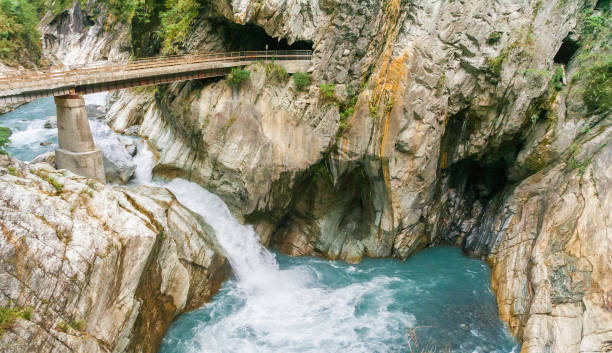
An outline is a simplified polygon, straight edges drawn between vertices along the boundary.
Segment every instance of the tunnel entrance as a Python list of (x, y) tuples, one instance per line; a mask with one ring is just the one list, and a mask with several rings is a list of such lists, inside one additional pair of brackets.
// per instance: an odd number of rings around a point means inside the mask
[(579, 45), (577, 41), (572, 39), (569, 36), (564, 39), (560, 48), (556, 54), (553, 60), (555, 63), (560, 64), (567, 65), (576, 52), (579, 48)]
[(269, 36), (264, 29), (256, 25), (249, 23), (242, 25), (233, 23), (223, 20), (212, 20), (213, 26), (217, 30), (219, 37), (223, 38), (225, 46), (228, 50), (235, 51), (249, 51), (264, 50), (267, 44), (269, 50), (313, 50), (313, 42), (309, 41), (297, 41), (291, 44), (288, 43), (287, 39), (280, 39)]

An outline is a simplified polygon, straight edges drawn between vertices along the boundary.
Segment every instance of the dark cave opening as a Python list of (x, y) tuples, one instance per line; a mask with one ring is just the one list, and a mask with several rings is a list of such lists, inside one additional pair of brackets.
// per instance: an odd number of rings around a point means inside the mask
[(315, 254), (335, 258), (340, 255), (334, 247), (333, 239), (341, 239), (349, 243), (367, 239), (375, 222), (377, 209), (381, 209), (378, 191), (380, 187), (371, 175), (373, 166), (367, 161), (352, 162), (342, 166), (342, 174), (334, 176), (332, 170), (338, 170), (338, 162), (328, 157), (309, 168), (297, 181), (287, 208), (271, 238), (271, 246), (287, 254)]
[[(478, 117), (467, 111), (461, 111), (450, 118), (441, 142), (440, 170), (445, 180), (446, 186), (439, 191), (443, 193), (451, 188), (458, 195), (470, 204), (478, 200), (483, 205), (503, 191), (505, 187), (513, 182), (509, 177), (511, 168), (524, 144), (523, 138), (519, 135), (510, 136), (498, 145), (489, 147), (479, 155), (457, 158), (456, 153), (458, 147), (468, 142), (472, 133), (480, 128), (480, 121)], [(547, 110), (540, 110), (537, 116), (538, 121), (546, 119)]]
[(503, 160), (499, 160), (486, 164), (470, 159), (466, 159), (458, 162), (450, 168), (449, 187), (456, 190), (457, 192), (474, 201), (479, 199), (483, 205), (490, 199), (502, 191), (508, 182), (508, 167)]
[(213, 23), (220, 37), (224, 38), (225, 44), (228, 50), (237, 51), (246, 51), (265, 50), (267, 45), (269, 50), (313, 50), (313, 42), (309, 41), (296, 41), (290, 45), (287, 39), (280, 39), (269, 36), (264, 29), (256, 25), (249, 23), (242, 25), (233, 23), (223, 20), (214, 20)]
[(494, 224), (491, 215), (497, 214), (505, 193), (513, 182), (509, 178), (509, 171), (522, 143), (516, 142), (515, 147), (509, 144), (484, 157), (479, 159), (468, 158), (456, 162), (446, 169), (447, 180), (444, 205), (438, 229), (441, 241), (460, 246), (469, 256), (480, 256), (487, 253), (491, 249), (493, 239), (486, 230)]
[[(491, 215), (496, 215), (505, 195), (518, 180), (513, 180), (511, 171), (518, 155), (524, 144), (524, 138), (519, 134), (507, 136), (498, 144), (487, 146), (481, 153), (464, 156), (458, 154), (469, 142), (474, 131), (479, 130), (481, 121), (478, 116), (469, 111), (460, 111), (449, 119), (442, 139), (439, 163), (440, 176), (437, 193), (440, 201), (440, 216), (435, 227), (436, 233), (440, 242), (459, 246), (467, 253), (473, 255), (486, 254), (494, 238), (488, 237), (486, 229), (493, 224)], [(534, 116), (537, 120), (545, 118), (547, 112), (543, 110)]]
[(610, 9), (610, 0), (598, 0), (595, 6), (595, 9), (605, 11)]
[(571, 59), (576, 53), (580, 46), (576, 40), (572, 39), (569, 36), (564, 39), (560, 48), (553, 59), (555, 63), (560, 64), (567, 65)]

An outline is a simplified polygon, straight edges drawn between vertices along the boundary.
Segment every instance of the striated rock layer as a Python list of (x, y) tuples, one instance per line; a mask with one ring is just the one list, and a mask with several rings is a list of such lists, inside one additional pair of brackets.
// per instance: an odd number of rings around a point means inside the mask
[(28, 165), (0, 155), (0, 306), (18, 308), (31, 313), (17, 318), (8, 327), (0, 331), (0, 352), (155, 352), (173, 318), (185, 311), (198, 307), (210, 299), (230, 272), (228, 263), (220, 251), (212, 230), (202, 219), (179, 204), (171, 193), (165, 189), (148, 187), (122, 188), (106, 186), (64, 171), (56, 171), (46, 164)]
[(155, 173), (168, 177), (180, 176), (194, 180), (221, 196), (239, 217), (255, 225), (263, 241), (293, 255), (314, 255), (357, 262), (364, 256), (406, 258), (423, 248), (444, 242), (460, 246), (470, 254), (487, 259), (493, 268), (492, 282), (498, 298), (501, 316), (523, 343), (523, 352), (605, 352), (611, 350), (612, 332), (611, 193), (611, 111), (593, 108), (585, 103), (583, 91), (593, 89), (585, 79), (584, 68), (610, 56), (610, 32), (595, 36), (585, 30), (585, 14), (592, 9), (602, 15), (602, 2), (588, 1), (398, 1), (214, 1), (203, 9), (184, 45), (184, 50), (238, 50), (245, 47), (232, 38), (256, 36), (253, 24), (273, 37), (311, 42), (315, 51), (310, 70), (314, 83), (304, 92), (297, 90), (292, 81), (276, 74), (273, 65), (251, 65), (251, 79), (235, 89), (222, 80), (206, 80), (160, 86), (153, 91), (126, 92), (106, 119), (118, 131), (139, 124), (139, 133), (150, 141), (158, 158)]
[[(584, 25), (587, 9), (601, 15), (604, 1), (585, 0), (441, 1), (368, 0), (364, 1), (216, 0), (205, 3), (183, 44), (183, 50), (221, 51), (251, 49), (247, 43), (264, 43), (272, 37), (285, 39), (287, 46), (297, 41), (313, 44), (312, 84), (303, 92), (271, 65), (251, 65), (251, 78), (239, 87), (231, 87), (223, 80), (201, 80), (123, 92), (115, 96), (107, 120), (117, 132), (139, 126), (139, 134), (148, 139), (157, 158), (155, 173), (169, 178), (179, 176), (194, 180), (222, 197), (240, 219), (255, 225), (263, 241), (293, 255), (312, 255), (357, 262), (365, 256), (406, 258), (423, 248), (444, 242), (461, 246), (467, 253), (484, 258), (492, 265), (492, 279), (502, 318), (523, 344), (523, 352), (606, 352), (612, 350), (612, 228), (611, 109), (593, 109), (581, 93), (593, 89), (583, 68), (610, 59), (609, 25), (600, 36), (589, 35), (592, 24)], [(107, 33), (103, 15), (90, 24), (78, 6), (45, 23), (45, 47), (63, 61), (76, 48), (87, 48), (91, 54), (75, 56), (84, 62), (127, 57), (126, 51), (153, 53), (130, 42), (128, 25)], [(121, 338), (107, 347), (137, 347)], [(107, 189), (133, 200), (138, 192)], [(96, 1), (89, 1), (85, 12), (96, 8)], [(159, 317), (170, 314), (147, 309)], [(52, 337), (65, 337), (56, 329)], [(62, 320), (73, 320), (73, 311)]]

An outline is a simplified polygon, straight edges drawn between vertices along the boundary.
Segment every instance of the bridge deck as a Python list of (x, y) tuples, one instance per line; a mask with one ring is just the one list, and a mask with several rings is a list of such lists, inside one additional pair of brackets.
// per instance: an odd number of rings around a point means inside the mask
[(0, 103), (13, 103), (32, 100), (38, 98), (71, 94), (82, 94), (155, 84), (210, 77), (223, 76), (229, 73), (232, 67), (243, 66), (255, 61), (268, 61), (273, 60), (278, 64), (284, 66), (290, 73), (300, 70), (306, 70), (312, 55), (312, 51), (249, 51), (245, 52), (215, 53), (211, 54), (196, 54), (135, 60), (125, 63), (109, 63), (95, 64), (65, 69), (52, 68), (40, 71), (24, 71), (17, 74), (6, 76), (0, 76)]

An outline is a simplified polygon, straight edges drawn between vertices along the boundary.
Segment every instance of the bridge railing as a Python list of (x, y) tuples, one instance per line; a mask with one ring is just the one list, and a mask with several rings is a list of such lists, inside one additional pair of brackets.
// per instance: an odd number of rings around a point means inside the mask
[(200, 65), (210, 63), (246, 63), (254, 61), (287, 60), (310, 60), (313, 52), (309, 50), (288, 50), (282, 51), (272, 50), (270, 51), (248, 51), (217, 53), (193, 53), (182, 55), (148, 58), (133, 60), (125, 63), (109, 62), (97, 63), (66, 68), (49, 68), (35, 71), (29, 70), (21, 71), (15, 74), (0, 76), (0, 90), (6, 90), (45, 86), (78, 84), (94, 77), (104, 75), (107, 80), (119, 79), (131, 73), (138, 73), (138, 71), (189, 65)]

